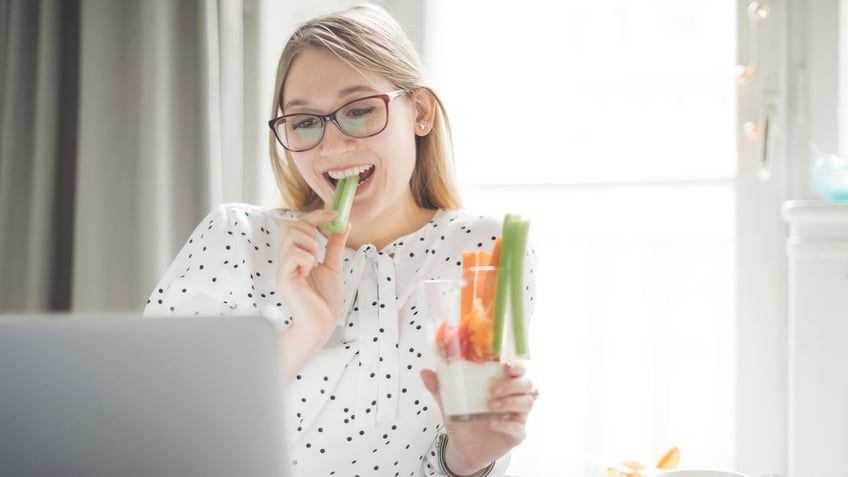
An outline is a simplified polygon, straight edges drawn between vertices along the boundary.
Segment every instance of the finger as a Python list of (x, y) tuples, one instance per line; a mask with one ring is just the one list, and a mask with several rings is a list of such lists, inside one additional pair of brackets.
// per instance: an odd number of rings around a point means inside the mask
[(498, 382), (491, 387), (491, 395), (497, 398), (512, 395), (531, 394), (534, 390), (533, 384), (529, 379), (522, 377), (517, 378), (513, 378)]
[(505, 420), (491, 419), (488, 423), (491, 430), (505, 435), (509, 437), (510, 444), (514, 447), (523, 441), (526, 436), (526, 429), (523, 422), (512, 420)]
[(325, 252), (324, 264), (329, 267), (335, 270), (341, 270), (347, 240), (351, 231), (351, 224), (348, 223), (345, 230), (342, 234), (330, 234)]
[(284, 256), (289, 253), (294, 249), (300, 249), (309, 253), (317, 257), (318, 251), (318, 244), (315, 238), (315, 228), (302, 224), (285, 227), (285, 232), (280, 234), (280, 255)]
[(440, 389), (438, 378), (435, 372), (431, 370), (423, 369), (420, 374), (424, 385), (427, 390), (431, 393), (440, 409), (442, 409), (442, 405), (441, 400), (439, 389)]
[(286, 254), (281, 263), (280, 268), (282, 272), (282, 278), (288, 280), (294, 280), (308, 276), (310, 272), (317, 262), (315, 255), (294, 247), (290, 252)]
[(312, 227), (318, 227), (327, 223), (334, 219), (337, 214), (337, 212), (331, 209), (317, 209), (306, 214), (300, 217), (300, 221), (309, 225)]
[(510, 413), (506, 412), (498, 412), (496, 415), (498, 420), (511, 420), (521, 424), (526, 424), (529, 413), (524, 413), (514, 412)]
[(425, 369), (420, 372), (421, 377), (426, 389), (432, 394), (437, 395), (439, 391), (439, 385), (438, 378), (435, 372), (429, 369)]
[(509, 361), (504, 364), (504, 372), (506, 376), (511, 377), (518, 377), (523, 376), (526, 372), (526, 368), (523, 362), (519, 361)]
[(512, 395), (500, 398), (490, 400), (488, 404), (490, 410), (500, 413), (506, 412), (511, 413), (520, 413), (525, 414), (529, 413), (532, 409), (536, 398), (531, 394), (520, 394), (518, 395)]
[(282, 255), (288, 252), (292, 247), (296, 247), (304, 249), (316, 255), (318, 252), (318, 247), (316, 238), (317, 228), (309, 223), (302, 221), (280, 221), (278, 226), (279, 230), (278, 234), (280, 254)]

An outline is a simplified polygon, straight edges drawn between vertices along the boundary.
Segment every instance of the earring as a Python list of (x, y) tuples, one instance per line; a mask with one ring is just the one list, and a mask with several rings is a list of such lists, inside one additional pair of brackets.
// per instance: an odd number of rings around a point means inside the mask
[(428, 127), (429, 123), (426, 121), (424, 121), (419, 124), (419, 129), (423, 131), (424, 130)]

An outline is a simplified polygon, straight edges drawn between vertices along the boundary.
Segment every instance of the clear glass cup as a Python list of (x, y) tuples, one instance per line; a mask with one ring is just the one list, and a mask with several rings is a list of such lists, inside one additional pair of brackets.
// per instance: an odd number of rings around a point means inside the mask
[(470, 267), (461, 279), (428, 280), (423, 283), (431, 341), (435, 347), (436, 369), (440, 385), (440, 395), (445, 416), (451, 421), (466, 421), (479, 419), (506, 418), (510, 414), (491, 412), (488, 407), (493, 385), (505, 378), (504, 363), (515, 358), (509, 332), (509, 312), (502, 328), (504, 333), (500, 352), (495, 352), (493, 344), (494, 326), (492, 315), (493, 298), (497, 274), (497, 267)]

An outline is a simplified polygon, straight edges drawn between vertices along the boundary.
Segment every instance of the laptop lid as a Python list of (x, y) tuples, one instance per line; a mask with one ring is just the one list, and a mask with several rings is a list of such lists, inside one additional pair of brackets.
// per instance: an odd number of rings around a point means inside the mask
[(278, 334), (271, 323), (260, 317), (181, 318), (145, 318), (123, 315), (0, 316), (0, 475), (31, 476), (228, 476), (286, 476), (288, 463), (283, 420), (282, 373), (278, 348)]

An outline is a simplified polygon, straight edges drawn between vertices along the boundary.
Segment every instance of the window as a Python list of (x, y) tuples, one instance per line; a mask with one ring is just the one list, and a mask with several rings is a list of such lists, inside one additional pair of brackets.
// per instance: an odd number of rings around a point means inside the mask
[(427, 0), (423, 50), (426, 64), (453, 123), (458, 172), (468, 208), (492, 214), (518, 212), (532, 219), (531, 233), (539, 258), (536, 311), (531, 330), (531, 374), (543, 392), (530, 423), (528, 439), (515, 451), (511, 472), (520, 475), (578, 475), (595, 461), (639, 460), (651, 465), (671, 446), (680, 446), (683, 466), (734, 467), (735, 333), (735, 80), (736, 16), (734, 1), (684, 0), (609, 1), (603, 2), (526, 0), (503, 8), (484, 1)]

